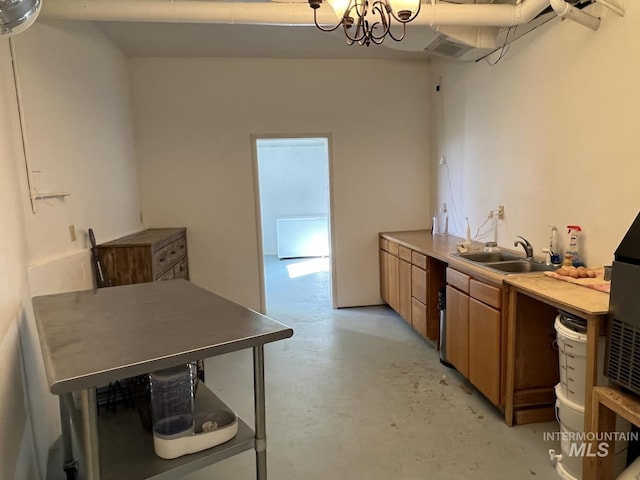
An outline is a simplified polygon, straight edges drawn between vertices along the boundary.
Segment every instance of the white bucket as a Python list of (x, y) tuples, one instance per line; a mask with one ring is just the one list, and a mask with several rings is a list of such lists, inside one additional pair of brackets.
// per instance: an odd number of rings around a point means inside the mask
[(586, 349), (587, 335), (575, 331), (564, 326), (560, 321), (560, 314), (555, 319), (556, 339), (559, 352), (560, 382), (562, 391), (565, 397), (569, 400), (580, 405), (584, 405), (585, 401), (586, 375)]
[[(577, 454), (581, 447), (580, 442), (572, 441), (572, 438), (576, 438), (576, 434), (584, 431), (584, 406), (576, 403), (568, 399), (564, 394), (560, 383), (555, 388), (557, 400), (556, 403), (556, 415), (560, 425), (561, 437), (561, 449), (562, 457), (561, 461), (562, 465), (560, 470), (571, 477), (578, 479), (582, 479), (582, 470), (583, 456)], [(576, 445), (572, 448), (572, 443)]]
[(637, 480), (640, 476), (640, 457), (639, 457), (617, 477), (617, 480)]
[[(575, 434), (584, 432), (584, 406), (576, 403), (567, 398), (562, 391), (561, 384), (555, 386), (556, 398), (556, 414), (561, 430), (561, 458), (556, 466), (557, 473), (565, 480), (582, 479), (583, 454), (594, 454), (598, 452), (589, 452)], [(615, 445), (615, 465), (616, 474), (624, 469), (626, 461), (627, 441), (617, 441)], [(616, 422), (616, 432), (630, 432), (630, 423), (619, 416)]]

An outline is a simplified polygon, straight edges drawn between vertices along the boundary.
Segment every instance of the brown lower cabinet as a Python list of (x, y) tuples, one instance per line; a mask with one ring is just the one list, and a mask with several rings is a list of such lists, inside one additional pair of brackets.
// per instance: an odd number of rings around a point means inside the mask
[(446, 291), (447, 304), (446, 313), (446, 345), (447, 359), (463, 376), (468, 377), (469, 367), (469, 296), (451, 286), (447, 286)]
[(411, 264), (405, 260), (399, 259), (398, 264), (398, 313), (407, 323), (412, 324), (412, 319), (411, 315), (412, 309), (411, 282)]
[(388, 303), (395, 311), (399, 311), (399, 258), (390, 254), (388, 256), (388, 264), (387, 268), (388, 272)]
[(501, 337), (500, 331), (501, 319), (500, 311), (473, 298), (469, 298), (469, 381), (495, 405), (501, 405), (500, 391)]
[(427, 336), (427, 307), (415, 298), (411, 298), (412, 306), (411, 315), (412, 321), (412, 325), (415, 330), (422, 336), (426, 338)]
[(380, 236), (379, 243), (380, 294), (384, 302), (392, 308), (423, 337), (437, 346), (439, 335), (439, 312), (437, 303), (438, 291), (445, 283), (445, 277), (446, 263), (433, 259), (422, 253), (387, 239)]
[(501, 393), (503, 373), (502, 368), (502, 313), (500, 309), (502, 304), (502, 289), (479, 281), (448, 267), (447, 272), (447, 299), (446, 303), (447, 353), (448, 361), (497, 407), (504, 404)]
[(385, 303), (389, 304), (389, 258), (390, 254), (385, 250), (384, 251), (381, 246), (379, 253), (380, 284), (380, 291), (381, 297)]

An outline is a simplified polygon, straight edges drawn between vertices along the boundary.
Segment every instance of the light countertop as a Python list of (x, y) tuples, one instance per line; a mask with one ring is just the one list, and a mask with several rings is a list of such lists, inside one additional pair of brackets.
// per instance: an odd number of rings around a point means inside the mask
[[(505, 284), (515, 288), (519, 291), (533, 296), (570, 311), (580, 312), (587, 315), (606, 315), (609, 308), (609, 295), (605, 293), (586, 287), (569, 283), (546, 276), (542, 273), (535, 273), (504, 275), (480, 266), (475, 265), (451, 255), (456, 252), (456, 244), (464, 242), (463, 238), (452, 235), (432, 235), (430, 230), (418, 230), (414, 231), (392, 232), (381, 233), (382, 237), (442, 261), (454, 268), (486, 282), (498, 285)], [(478, 242), (472, 242), (474, 247), (482, 248), (483, 244)]]

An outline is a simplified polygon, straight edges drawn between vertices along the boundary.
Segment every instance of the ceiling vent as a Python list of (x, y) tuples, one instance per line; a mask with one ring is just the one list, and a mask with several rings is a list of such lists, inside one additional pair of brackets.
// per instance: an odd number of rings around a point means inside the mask
[(424, 50), (433, 54), (455, 59), (459, 59), (472, 49), (474, 47), (460, 43), (444, 35), (438, 35)]

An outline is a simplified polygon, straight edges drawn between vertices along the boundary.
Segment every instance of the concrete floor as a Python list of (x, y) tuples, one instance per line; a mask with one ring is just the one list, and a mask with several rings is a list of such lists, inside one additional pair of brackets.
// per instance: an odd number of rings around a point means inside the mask
[[(556, 422), (506, 428), (500, 413), (454, 371), (441, 365), (436, 350), (424, 341), (386, 306), (332, 310), (326, 259), (280, 261), (266, 257), (267, 315), (295, 329), (293, 338), (266, 346), (268, 466), (269, 478), (281, 480), (369, 480), (542, 479), (559, 479), (548, 459), (547, 450), (560, 447), (543, 439), (543, 432), (558, 430)], [(251, 356), (248, 350), (208, 360), (206, 367), (207, 383), (250, 424), (253, 420)], [(189, 480), (231, 480), (255, 478), (254, 453), (247, 452), (189, 476)], [(322, 267), (326, 270), (289, 279), (288, 269), (294, 272), (306, 266)]]
[[(335, 310), (331, 308), (328, 261), (321, 259), (279, 261), (267, 256), (266, 265), (268, 315), (294, 329), (294, 337), (265, 346), (268, 453), (268, 477), (275, 480), (446, 480), (469, 479), (511, 480), (531, 479), (554, 480), (559, 478), (548, 461), (548, 448), (560, 449), (556, 443), (544, 441), (542, 432), (558, 430), (556, 422), (506, 428), (500, 413), (456, 372), (441, 365), (436, 350), (424, 341), (389, 308), (381, 306)], [(253, 424), (252, 359), (249, 349), (206, 360), (207, 383), (249, 424)], [(186, 480), (249, 480), (255, 478), (255, 455), (250, 451), (189, 475)], [(62, 479), (58, 459), (50, 463), (49, 480)], [(295, 277), (306, 269), (319, 271)]]

